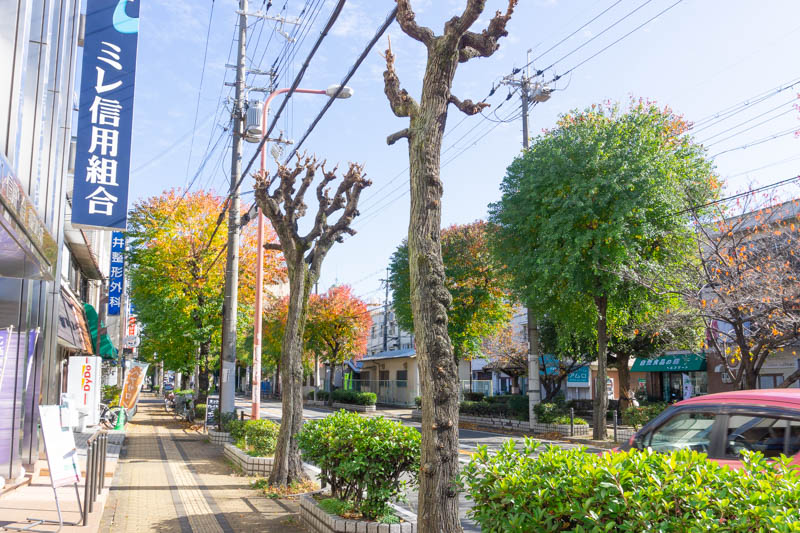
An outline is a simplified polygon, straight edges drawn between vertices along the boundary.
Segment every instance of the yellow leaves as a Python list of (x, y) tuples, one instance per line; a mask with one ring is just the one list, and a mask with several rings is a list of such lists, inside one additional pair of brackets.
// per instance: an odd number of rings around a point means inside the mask
[(704, 298), (701, 302), (702, 307), (705, 308), (707, 306), (707, 302)]

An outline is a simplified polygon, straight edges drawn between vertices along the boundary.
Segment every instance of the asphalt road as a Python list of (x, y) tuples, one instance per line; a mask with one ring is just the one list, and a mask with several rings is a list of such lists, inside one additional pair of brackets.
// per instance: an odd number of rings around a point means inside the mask
[[(459, 429), (459, 461), (462, 465), (468, 463), (471, 453), (477, 450), (478, 445), (486, 445), (490, 452), (496, 451), (506, 441), (510, 439), (520, 441), (521, 447), (521, 439), (504, 434), (487, 431), (464, 429)], [(465, 532), (477, 532), (481, 531), (478, 525), (468, 518), (467, 513), (473, 504), (462, 493), (459, 498), (459, 507), (462, 526)], [(261, 418), (280, 422), (281, 414), (281, 404), (277, 401), (261, 401)], [(303, 413), (305, 419), (320, 419), (330, 414), (330, 410), (311, 407), (305, 407)], [(409, 502), (400, 505), (416, 514), (417, 508), (417, 499), (418, 495), (416, 491), (410, 491), (407, 497)], [(250, 401), (237, 398), (236, 405), (237, 409), (250, 409)], [(401, 418), (395, 418), (405, 425), (419, 429), (421, 423)], [(553, 444), (566, 448), (575, 448), (580, 446), (554, 441), (542, 441), (546, 444)]]

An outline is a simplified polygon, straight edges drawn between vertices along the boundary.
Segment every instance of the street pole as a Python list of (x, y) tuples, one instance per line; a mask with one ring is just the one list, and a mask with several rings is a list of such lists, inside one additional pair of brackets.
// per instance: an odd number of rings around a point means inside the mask
[(235, 99), (233, 108), (232, 157), (230, 180), (228, 232), (223, 313), (222, 349), (220, 387), (220, 413), (235, 413), (235, 400), (233, 376), (236, 359), (236, 333), (238, 309), (238, 279), (240, 231), (239, 224), (240, 213), (239, 182), (241, 171), (242, 148), (244, 123), (243, 114), (245, 103), (245, 72), (247, 17), (248, 0), (239, 0), (239, 31), (236, 68)]
[(385, 289), (384, 311), (383, 316), (383, 350), (384, 352), (388, 351), (388, 303), (389, 281), (389, 269), (387, 266), (386, 273), (386, 278), (384, 281)]
[[(256, 267), (255, 315), (254, 322), (253, 365), (251, 403), (251, 419), (258, 419), (260, 415), (261, 361), (262, 327), (263, 301), (263, 258), (265, 241), (264, 222), (264, 215), (256, 204), (256, 216), (258, 220), (257, 231), (257, 241), (258, 251)], [(273, 90), (267, 98), (262, 109), (262, 129), (263, 135), (267, 134), (267, 125), (268, 113), (272, 100), (279, 95), (289, 92), (291, 88), (282, 88), (277, 90)], [(317, 90), (296, 88), (293, 93), (328, 95), (335, 94), (335, 85), (326, 90)], [(263, 143), (260, 154), (260, 173), (266, 173), (266, 142)], [(316, 400), (318, 369), (318, 364), (315, 370), (315, 385), (314, 400)], [(352, 90), (346, 93), (340, 91), (340, 98), (348, 98)], [(318, 293), (318, 284), (315, 283), (315, 293)], [(238, 67), (243, 68), (241, 62)]]

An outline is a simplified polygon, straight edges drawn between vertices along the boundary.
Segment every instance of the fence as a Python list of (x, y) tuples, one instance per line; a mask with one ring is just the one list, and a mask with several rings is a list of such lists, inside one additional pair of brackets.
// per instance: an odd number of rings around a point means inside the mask
[(413, 406), (415, 397), (419, 395), (419, 391), (415, 387), (411, 387), (408, 380), (361, 380), (353, 379), (345, 381), (343, 388), (347, 390), (353, 390), (359, 392), (371, 392), (376, 394), (377, 398), (377, 403), (386, 405), (407, 406)]
[(103, 490), (105, 481), (105, 477), (108, 434), (102, 430), (93, 434), (87, 441), (87, 448), (86, 471), (84, 501), (82, 512), (82, 525), (87, 526), (89, 514), (93, 511), (94, 503), (97, 497)]
[(493, 382), (490, 380), (461, 380), (461, 391), (459, 400), (463, 402), (463, 396), (465, 392), (470, 392), (481, 393), (485, 396), (493, 396)]

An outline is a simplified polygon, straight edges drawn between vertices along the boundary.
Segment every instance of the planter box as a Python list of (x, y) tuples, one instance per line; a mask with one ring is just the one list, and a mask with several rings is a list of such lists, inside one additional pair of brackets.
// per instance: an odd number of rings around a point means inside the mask
[(362, 405), (345, 403), (333, 402), (333, 409), (344, 409), (349, 411), (362, 412), (376, 412), (376, 405)]
[[(332, 408), (335, 410), (344, 409), (349, 411), (362, 412), (376, 412), (376, 405), (362, 405), (345, 403), (333, 402)], [(303, 405), (327, 408), (330, 408), (325, 401), (316, 401), (305, 399)]]
[(271, 474), (273, 462), (273, 457), (254, 457), (249, 455), (232, 444), (226, 443), (223, 451), (224, 455), (240, 468), (246, 475), (267, 477)]
[(412, 521), (403, 522), (399, 524), (382, 524), (371, 522), (345, 519), (328, 513), (321, 509), (315, 499), (310, 495), (302, 495), (300, 505), (300, 514), (301, 520), (312, 532), (324, 533), (417, 533), (416, 523)]
[(209, 437), (211, 443), (217, 445), (223, 445), (227, 443), (232, 443), (233, 439), (228, 432), (222, 432), (208, 429), (208, 433)]

